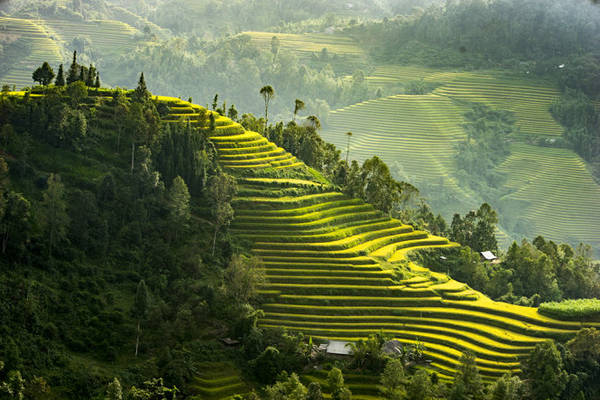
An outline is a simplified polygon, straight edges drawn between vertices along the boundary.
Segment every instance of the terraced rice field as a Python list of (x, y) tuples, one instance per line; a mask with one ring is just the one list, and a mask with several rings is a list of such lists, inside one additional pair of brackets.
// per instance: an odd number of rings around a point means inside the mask
[(0, 84), (5, 84), (14, 85), (18, 88), (33, 85), (32, 72), (45, 61), (48, 61), (53, 67), (62, 62), (61, 50), (57, 43), (50, 38), (45, 27), (32, 21), (14, 18), (0, 17), (0, 43), (6, 46), (19, 46), (19, 57), (14, 59), (10, 65), (6, 64), (1, 65), (6, 65), (0, 72)]
[[(225, 118), (218, 118), (224, 131), (212, 137), (225, 167), (238, 178), (239, 193), (233, 202), (235, 219), (231, 228), (235, 234), (253, 241), (253, 252), (262, 259), (268, 282), (262, 288), (265, 316), (259, 323), (264, 327), (282, 327), (321, 339), (356, 340), (382, 330), (405, 343), (422, 342), (426, 347), (425, 355), (431, 362), (428, 368), (437, 371), (442, 379), (451, 379), (457, 369), (460, 356), (467, 350), (475, 353), (478, 366), (486, 381), (508, 372), (520, 372), (522, 360), (536, 344), (550, 338), (570, 336), (583, 326), (600, 324), (559, 321), (538, 314), (536, 309), (494, 302), (464, 285), (406, 260), (406, 253), (414, 249), (453, 246), (447, 239), (430, 235), (388, 217), (359, 200), (346, 197), (315, 177), (301, 162), (294, 162), (278, 177), (266, 176), (275, 166), (265, 164), (265, 158), (286, 156), (258, 133), (248, 132)], [(161, 98), (173, 106), (170, 111), (177, 115), (183, 107), (193, 111), (197, 106), (175, 99)], [(233, 152), (241, 163), (231, 164), (228, 157)], [(304, 376), (305, 381), (322, 379), (319, 374)], [(376, 386), (362, 388), (371, 396)]]
[[(554, 240), (576, 244), (583, 242), (592, 244), (596, 250), (600, 249), (600, 186), (594, 182), (582, 159), (570, 150), (546, 148), (524, 144), (530, 136), (553, 138), (562, 134), (562, 128), (549, 114), (549, 107), (559, 95), (557, 89), (540, 82), (494, 72), (478, 73), (433, 70), (428, 68), (383, 66), (377, 68), (369, 81), (372, 85), (385, 82), (389, 85), (420, 79), (437, 84), (437, 88), (430, 94), (419, 96), (395, 95), (357, 104), (331, 112), (323, 137), (345, 151), (347, 142), (346, 131), (353, 131), (349, 155), (360, 162), (375, 155), (380, 156), (397, 176), (419, 186), (441, 182), (451, 193), (454, 200), (448, 207), (453, 212), (464, 212), (477, 206), (483, 200), (456, 183), (457, 171), (453, 161), (456, 143), (465, 137), (462, 114), (468, 109), (468, 102), (479, 102), (514, 112), (520, 133), (513, 136), (512, 155), (499, 169), (506, 177), (504, 186), (500, 190), (509, 193), (496, 203), (515, 206), (515, 220), (521, 218), (519, 224), (531, 230), (531, 235), (544, 235)], [(504, 244), (510, 243), (514, 238), (499, 231), (499, 240)], [(514, 227), (502, 227), (510, 231)]]
[(450, 81), (437, 88), (434, 93), (449, 97), (455, 100), (463, 100), (481, 102), (497, 108), (513, 111), (522, 134), (531, 135), (561, 135), (564, 129), (554, 120), (549, 112), (550, 105), (561, 95), (557, 88), (511, 76), (465, 73), (455, 73), (453, 74), (431, 74), (426, 80), (436, 81), (440, 79), (449, 79)]
[(221, 400), (230, 399), (236, 394), (244, 394), (248, 392), (249, 388), (241, 378), (239, 371), (232, 364), (224, 362), (208, 362), (201, 365), (199, 371), (194, 378), (190, 386), (193, 395), (189, 397), (192, 400)]
[(357, 68), (364, 68), (367, 64), (367, 60), (363, 50), (352, 38), (338, 34), (315, 33), (297, 34), (276, 33), (268, 32), (244, 32), (243, 34), (250, 36), (252, 42), (262, 49), (271, 51), (271, 40), (273, 36), (277, 36), (280, 42), (280, 49), (288, 51), (296, 55), (301, 62), (309, 64), (313, 57), (313, 55), (320, 56), (322, 49), (326, 48), (330, 59), (328, 60), (336, 72), (343, 74), (350, 74)]
[(512, 192), (501, 200), (519, 204), (520, 214), (526, 224), (530, 224), (532, 231), (541, 232), (549, 239), (567, 241), (573, 243), (583, 242), (591, 244), (594, 248), (600, 248), (600, 187), (592, 178), (583, 160), (572, 151), (567, 149), (549, 148), (514, 142), (512, 146), (512, 154), (498, 169), (511, 177), (505, 184)]
[(77, 21), (47, 19), (39, 21), (39, 25), (45, 25), (48, 29), (54, 39), (67, 48), (71, 42), (76, 37), (85, 37), (89, 39), (92, 45), (94, 51), (97, 56), (102, 57), (113, 55), (120, 55), (136, 47), (136, 43), (133, 36), (139, 31), (127, 24), (119, 21), (103, 20)]

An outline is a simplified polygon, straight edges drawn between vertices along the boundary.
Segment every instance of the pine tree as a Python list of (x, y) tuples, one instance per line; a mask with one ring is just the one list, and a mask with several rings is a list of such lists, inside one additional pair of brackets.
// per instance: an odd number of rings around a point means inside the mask
[(60, 64), (58, 71), (58, 73), (55, 81), (55, 85), (60, 87), (65, 86), (65, 80), (64, 75), (63, 64)]
[(66, 81), (67, 84), (70, 84), (79, 80), (80, 80), (80, 67), (78, 63), (77, 62), (77, 53), (78, 52), (74, 51), (73, 56), (73, 60), (69, 69), (69, 72)]
[(141, 103), (147, 103), (151, 98), (150, 92), (147, 90), (146, 81), (145, 83), (144, 73), (142, 72), (139, 79), (138, 84), (138, 85), (134, 91), (133, 96), (132, 96), (134, 101)]
[(96, 77), (94, 85), (95, 88), (98, 89), (101, 87), (99, 75), (99, 73), (96, 73)]
[(93, 87), (96, 76), (96, 68), (92, 65), (94, 64), (90, 64), (87, 75), (86, 84), (86, 86), (91, 87)]

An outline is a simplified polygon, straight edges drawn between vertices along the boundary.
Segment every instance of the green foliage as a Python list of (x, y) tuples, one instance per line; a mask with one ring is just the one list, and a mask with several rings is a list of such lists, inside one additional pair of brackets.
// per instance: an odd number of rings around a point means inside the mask
[(460, 358), (460, 366), (455, 377), (455, 383), (451, 394), (450, 399), (457, 399), (466, 398), (476, 400), (484, 400), (483, 385), (475, 360), (475, 356), (471, 353), (466, 352)]
[(537, 345), (529, 357), (524, 367), (525, 376), (530, 382), (530, 387), (531, 395), (536, 399), (546, 399), (551, 400), (560, 398), (561, 393), (565, 388), (567, 380), (567, 374), (564, 369), (562, 357), (555, 344), (551, 340)]
[(105, 400), (121, 400), (123, 399), (122, 388), (119, 380), (115, 377), (112, 382), (109, 383), (108, 387), (107, 387)]
[(366, 340), (362, 338), (355, 342), (348, 343), (348, 345), (352, 351), (352, 366), (360, 370), (365, 369), (377, 372), (381, 371), (386, 364), (385, 356), (382, 347), (388, 338), (382, 332), (368, 336)]
[(65, 86), (65, 79), (64, 75), (63, 64), (60, 64), (57, 74), (56, 78), (55, 83), (56, 86), (61, 87)]
[(163, 378), (155, 378), (144, 382), (143, 387), (137, 389), (134, 385), (129, 391), (129, 397), (133, 400), (175, 400), (178, 391), (177, 387), (170, 388), (164, 385)]
[(69, 223), (70, 219), (66, 211), (65, 190), (64, 185), (61, 181), (60, 176), (52, 174), (48, 177), (47, 184), (47, 188), (42, 195), (41, 209), (43, 210), (41, 225), (42, 229), (48, 240), (47, 244), (48, 254), (51, 258), (54, 249), (58, 244), (66, 238)]
[(77, 51), (74, 51), (73, 55), (73, 59), (68, 72), (66, 79), (66, 84), (69, 85), (80, 80), (81, 79), (80, 72), (81, 68), (77, 62)]
[(329, 372), (327, 376), (328, 387), (331, 394), (331, 398), (334, 400), (350, 400), (352, 396), (352, 393), (344, 383), (344, 379), (342, 371), (338, 368), (333, 367)]
[(431, 386), (431, 382), (429, 378), (429, 374), (424, 370), (420, 369), (413, 375), (407, 388), (406, 393), (406, 400), (427, 400), (432, 398), (431, 396), (433, 391)]
[(546, 302), (539, 305), (539, 312), (548, 316), (560, 319), (575, 320), (596, 319), (600, 314), (600, 300), (596, 299), (574, 299), (570, 300), (565, 300), (558, 302)]
[(71, 99), (72, 105), (75, 107), (80, 104), (82, 100), (88, 96), (88, 91), (86, 86), (83, 81), (78, 80), (68, 84), (66, 89), (66, 93)]
[(392, 358), (387, 361), (384, 371), (381, 373), (380, 382), (383, 389), (383, 393), (387, 399), (394, 400), (403, 399), (406, 393), (404, 387), (406, 380), (404, 373), (404, 366), (401, 360), (396, 358)]
[(281, 365), (280, 360), (280, 354), (278, 349), (274, 347), (267, 347), (257, 358), (250, 363), (252, 369), (257, 380), (262, 383), (267, 384), (274, 383), (277, 376), (284, 366)]
[(268, 386), (265, 390), (267, 400), (308, 400), (308, 389), (301, 383), (297, 374), (293, 373), (289, 376), (284, 372), (279, 378), (277, 382), (272, 386)]
[(477, 211), (471, 211), (462, 219), (458, 213), (454, 215), (450, 229), (450, 239), (469, 247), (478, 252), (488, 251), (497, 252), (498, 248), (495, 231), (498, 220), (497, 212), (488, 204), (484, 202)]
[(465, 114), (466, 122), (463, 127), (467, 134), (467, 139), (457, 145), (457, 151), (455, 157), (456, 166), (465, 183), (483, 194), (487, 191), (487, 187), (496, 188), (502, 184), (502, 177), (494, 170), (509, 154), (509, 139), (516, 130), (515, 125), (516, 120), (512, 112), (502, 110), (495, 110), (483, 104), (475, 104), (472, 109)]
[(145, 104), (149, 102), (151, 98), (151, 94), (148, 90), (146, 84), (143, 71), (139, 78), (138, 84), (132, 95), (132, 101), (140, 103)]
[(240, 256), (234, 256), (231, 260), (227, 268), (224, 272), (224, 280), (226, 293), (230, 298), (243, 304), (253, 302), (258, 297), (258, 289), (265, 283), (266, 279), (261, 261), (256, 257), (247, 258)]
[(213, 245), (213, 253), (214, 255), (218, 231), (228, 227), (233, 219), (234, 212), (231, 206), (231, 202), (237, 190), (235, 178), (225, 173), (219, 173), (210, 178), (208, 193), (209, 203), (211, 207), (211, 213), (213, 217), (214, 230)]
[(32, 77), (34, 81), (39, 83), (45, 86), (49, 85), (52, 81), (54, 79), (55, 75), (52, 69), (48, 63), (44, 62), (41, 67), (40, 67), (33, 72)]
[(563, 95), (553, 103), (550, 110), (552, 114), (566, 129), (563, 135), (565, 139), (579, 155), (587, 161), (597, 163), (600, 156), (600, 137), (597, 131), (598, 122), (600, 121), (600, 116), (593, 101), (581, 91), (571, 90), (567, 88)]

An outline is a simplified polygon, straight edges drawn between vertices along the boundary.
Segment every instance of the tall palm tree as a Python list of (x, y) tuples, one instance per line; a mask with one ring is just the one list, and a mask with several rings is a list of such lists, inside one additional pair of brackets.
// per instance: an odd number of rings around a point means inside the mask
[(293, 116), (293, 120), (295, 123), (296, 116), (298, 112), (305, 108), (305, 104), (302, 100), (296, 99), (295, 102), (295, 104)]
[(263, 97), (265, 104), (265, 133), (266, 131), (267, 126), (268, 128), (268, 107), (269, 103), (271, 100), (275, 95), (275, 93), (273, 87), (269, 85), (266, 85), (260, 89), (260, 93)]
[(347, 137), (347, 147), (346, 162), (347, 164), (349, 156), (349, 152), (350, 140), (353, 134), (350, 131), (346, 133)]
[(314, 115), (310, 115), (312, 116), (307, 117), (307, 119), (313, 128), (318, 131), (321, 127), (321, 125), (320, 121), (318, 117)]

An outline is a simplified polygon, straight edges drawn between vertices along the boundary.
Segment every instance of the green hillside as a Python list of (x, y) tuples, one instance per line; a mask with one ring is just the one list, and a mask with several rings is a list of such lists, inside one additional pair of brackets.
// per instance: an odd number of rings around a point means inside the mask
[[(414, 249), (455, 246), (446, 239), (419, 231), (385, 215), (359, 200), (349, 198), (336, 191), (317, 174), (257, 133), (244, 130), (240, 125), (221, 117), (217, 132), (211, 138), (225, 167), (238, 178), (239, 191), (233, 202), (236, 216), (232, 228), (235, 234), (254, 242), (252, 251), (263, 260), (268, 282), (263, 288), (265, 317), (259, 321), (261, 327), (283, 327), (322, 339), (356, 340), (380, 331), (387, 333), (406, 343), (422, 342), (426, 347), (425, 355), (431, 360), (430, 367), (446, 379), (454, 376), (460, 356), (467, 350), (474, 353), (482, 375), (489, 381), (508, 372), (520, 372), (522, 359), (539, 343), (549, 338), (568, 337), (584, 326), (600, 326), (600, 324), (560, 321), (540, 315), (536, 309), (496, 302), (460, 283), (408, 261), (405, 253)], [(174, 99), (160, 98), (170, 104), (172, 112), (180, 115), (183, 109), (193, 110), (196, 106)], [(184, 117), (194, 121), (194, 113)]]

